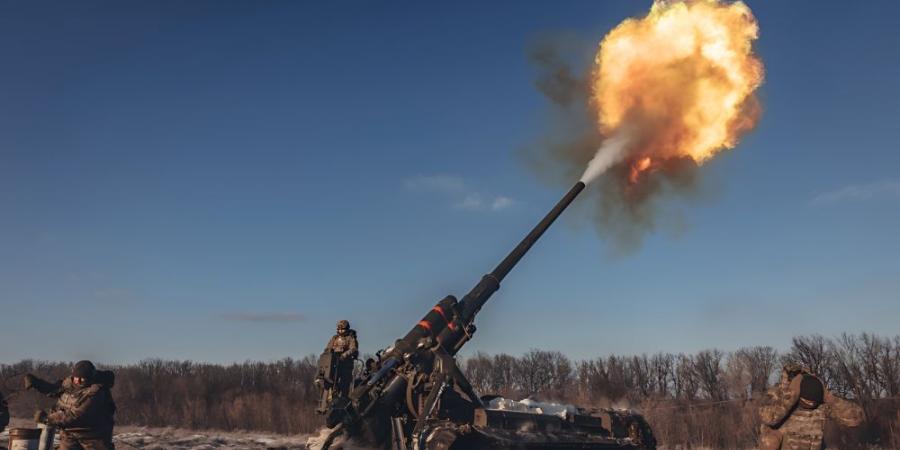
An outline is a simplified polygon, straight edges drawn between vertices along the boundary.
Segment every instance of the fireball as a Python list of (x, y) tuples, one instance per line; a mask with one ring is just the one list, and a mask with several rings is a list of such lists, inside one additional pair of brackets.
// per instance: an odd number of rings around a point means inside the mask
[(759, 107), (754, 91), (761, 85), (764, 75), (763, 63), (754, 55), (752, 45), (758, 36), (758, 25), (750, 10), (743, 2), (725, 3), (715, 0), (695, 0), (672, 2), (657, 0), (646, 17), (626, 20), (605, 36), (596, 55), (591, 84), (592, 104), (596, 108), (598, 125), (602, 134), (610, 138), (623, 128), (628, 130), (630, 143), (623, 157), (630, 166), (629, 181), (635, 183), (641, 174), (653, 170), (659, 162), (673, 158), (689, 158), (699, 166), (725, 148), (734, 148), (743, 134), (754, 127), (759, 118)]

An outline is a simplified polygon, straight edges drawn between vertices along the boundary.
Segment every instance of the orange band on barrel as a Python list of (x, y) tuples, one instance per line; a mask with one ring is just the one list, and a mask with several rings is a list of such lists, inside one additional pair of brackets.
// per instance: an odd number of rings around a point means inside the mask
[(417, 324), (430, 332), (432, 331), (432, 328), (430, 323), (424, 320), (421, 321)]
[(444, 312), (440, 305), (436, 305), (432, 310), (438, 312), (445, 322), (449, 324), (450, 322)]

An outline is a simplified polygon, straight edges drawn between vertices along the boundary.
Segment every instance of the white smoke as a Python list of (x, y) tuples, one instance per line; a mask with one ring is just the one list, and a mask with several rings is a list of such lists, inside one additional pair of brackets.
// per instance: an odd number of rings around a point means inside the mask
[(597, 151), (593, 158), (589, 162), (587, 168), (579, 180), (587, 185), (612, 166), (622, 160), (626, 155), (626, 151), (629, 140), (629, 133), (624, 129), (620, 129), (608, 139), (603, 144)]

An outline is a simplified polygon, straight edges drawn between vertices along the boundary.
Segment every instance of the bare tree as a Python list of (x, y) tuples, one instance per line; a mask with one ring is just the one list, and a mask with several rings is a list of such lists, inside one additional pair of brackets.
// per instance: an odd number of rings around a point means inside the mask
[(496, 393), (495, 386), (492, 382), (493, 364), (494, 359), (490, 356), (482, 352), (478, 352), (473, 356), (462, 361), (465, 375), (470, 383), (479, 395), (487, 393)]
[(721, 365), (724, 354), (718, 349), (700, 351), (693, 360), (693, 368), (696, 375), (702, 388), (706, 393), (708, 398), (714, 400), (723, 400), (727, 397), (726, 392), (722, 378), (723, 373)]
[(700, 384), (693, 367), (694, 365), (694, 357), (683, 354), (679, 354), (677, 358), (677, 366), (675, 372), (675, 379), (674, 386), (676, 398), (681, 399), (692, 400), (696, 399), (700, 388)]
[(578, 398), (583, 401), (592, 402), (596, 402), (606, 397), (607, 389), (607, 378), (605, 372), (604, 363), (602, 358), (594, 360), (579, 361), (576, 365), (576, 376), (578, 388)]
[(531, 350), (521, 357), (516, 365), (515, 377), (524, 392), (528, 395), (544, 394), (554, 396), (560, 396), (571, 379), (573, 374), (571, 362), (562, 353), (554, 351)]
[(632, 385), (627, 365), (627, 358), (612, 355), (606, 358), (605, 364), (607, 379), (607, 397), (613, 401), (617, 401), (625, 397), (631, 389)]
[(650, 367), (651, 377), (653, 381), (653, 385), (656, 396), (663, 398), (670, 395), (670, 381), (674, 380), (675, 356), (669, 353), (658, 353), (653, 355), (650, 361)]
[(832, 373), (828, 371), (833, 365), (834, 359), (834, 355), (829, 349), (829, 341), (820, 335), (812, 335), (810, 336), (800, 336), (792, 338), (792, 346), (789, 352), (782, 357), (782, 361), (786, 363), (790, 362), (802, 364), (818, 376), (827, 384), (831, 383)]
[(900, 336), (896, 336), (886, 343), (884, 351), (881, 356), (882, 378), (883, 388), (887, 396), (892, 397), (900, 396)]
[(743, 347), (735, 352), (734, 356), (748, 373), (750, 380), (750, 385), (751, 391), (755, 394), (765, 392), (769, 386), (776, 371), (779, 358), (778, 352), (770, 346)]
[(493, 364), (491, 367), (490, 385), (491, 389), (489, 392), (506, 396), (511, 396), (521, 389), (517, 384), (515, 374), (518, 363), (516, 357), (502, 353), (494, 356)]
[(649, 398), (653, 390), (649, 358), (644, 354), (640, 356), (632, 356), (629, 360), (629, 370), (632, 380), (632, 384), (637, 391), (632, 393), (634, 398)]

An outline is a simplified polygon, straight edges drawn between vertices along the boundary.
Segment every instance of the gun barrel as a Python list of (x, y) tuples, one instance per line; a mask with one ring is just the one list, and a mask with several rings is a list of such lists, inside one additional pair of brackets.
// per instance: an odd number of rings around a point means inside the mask
[(493, 293), (498, 290), (503, 279), (586, 186), (579, 180), (553, 208), (507, 256), (493, 271), (483, 276), (480, 282), (474, 287), (458, 302), (455, 297), (449, 296), (442, 300), (414, 327), (401, 339), (397, 341), (388, 353), (389, 357), (397, 357), (413, 350), (423, 337), (434, 336), (450, 354), (455, 354), (471, 336), (471, 326), (477, 314)]
[[(585, 188), (585, 184), (579, 180), (553, 208), (507, 256), (493, 271), (485, 275), (477, 285), (458, 302), (454, 296), (448, 296), (436, 304), (417, 325), (385, 351), (381, 358), (382, 367), (368, 382), (355, 388), (350, 395), (350, 400), (357, 403), (359, 417), (369, 415), (380, 406), (390, 409), (398, 400), (408, 385), (405, 377), (394, 372), (395, 368), (420, 349), (434, 350), (438, 347), (421, 347), (422, 339), (434, 337), (442, 349), (452, 356), (470, 339), (474, 329), (474, 318), (493, 293), (499, 289), (500, 283), (512, 269), (579, 194)], [(383, 389), (378, 391), (378, 397), (366, 405), (358, 403), (368, 395), (380, 383), (384, 384)]]
[(490, 274), (500, 283), (524, 255), (561, 214), (566, 209), (585, 187), (584, 183), (579, 180), (554, 207), (532, 230), (507, 256)]
[(463, 322), (468, 323), (472, 321), (474, 317), (491, 296), (499, 287), (500, 283), (525, 254), (581, 192), (585, 187), (585, 183), (578, 181), (553, 208), (509, 254), (496, 267), (493, 271), (485, 276), (480, 283), (467, 294), (462, 301), (462, 310), (461, 314)]

